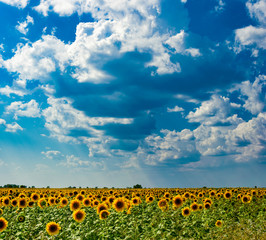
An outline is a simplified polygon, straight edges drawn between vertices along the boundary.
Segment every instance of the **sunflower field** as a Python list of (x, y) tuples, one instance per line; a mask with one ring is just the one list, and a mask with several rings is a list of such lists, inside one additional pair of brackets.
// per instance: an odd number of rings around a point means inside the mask
[(10, 240), (15, 239), (33, 240), (38, 239), (71, 239), (75, 240), (92, 239), (152, 239), (156, 240), (169, 239), (250, 239), (266, 240), (266, 190), (262, 188), (211, 188), (139, 189), (52, 189), (39, 189), (1, 188), (0, 193), (0, 239)]

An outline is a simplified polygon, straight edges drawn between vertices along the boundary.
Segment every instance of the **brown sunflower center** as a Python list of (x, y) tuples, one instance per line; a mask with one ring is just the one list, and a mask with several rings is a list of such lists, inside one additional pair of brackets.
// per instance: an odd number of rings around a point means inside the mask
[(57, 225), (54, 224), (50, 225), (49, 230), (49, 231), (53, 233), (57, 231), (58, 227), (57, 229)]
[(1, 220), (0, 223), (0, 229), (4, 227), (5, 225), (4, 221)]
[(83, 217), (83, 213), (82, 212), (78, 212), (76, 215), (76, 219), (79, 220), (81, 220)]

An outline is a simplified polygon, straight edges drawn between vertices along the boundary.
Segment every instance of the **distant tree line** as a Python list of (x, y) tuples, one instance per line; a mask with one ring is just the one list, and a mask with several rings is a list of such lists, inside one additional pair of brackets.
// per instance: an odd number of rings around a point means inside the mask
[[(25, 185), (9, 184), (7, 184), (3, 186), (0, 186), (0, 188), (27, 188), (27, 186)], [(35, 188), (33, 185), (31, 188)]]

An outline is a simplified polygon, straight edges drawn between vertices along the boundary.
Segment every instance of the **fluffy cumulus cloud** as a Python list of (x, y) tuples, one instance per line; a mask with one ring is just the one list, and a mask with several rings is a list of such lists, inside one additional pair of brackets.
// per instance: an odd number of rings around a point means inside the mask
[(21, 85), (26, 85), (26, 80), (39, 80), (43, 81), (48, 79), (50, 73), (54, 71), (58, 68), (62, 71), (64, 71), (66, 63), (69, 60), (66, 54), (67, 50), (65, 44), (55, 37), (48, 35), (39, 40), (32, 44), (27, 43), (26, 45), (18, 45), (16, 53), (12, 58), (2, 62), (2, 66), (6, 68), (10, 72), (17, 73), (19, 76), (19, 80), (21, 80)]
[(20, 8), (25, 8), (28, 4), (30, 0), (0, 0), (0, 2), (2, 2), (6, 4)]
[[(191, 47), (186, 47), (185, 40), (188, 35), (184, 30), (175, 30), (161, 29), (159, 18), (161, 12), (159, 0), (139, 1), (129, 1), (122, 0), (118, 1), (114, 4), (109, 1), (84, 1), (68, 0), (62, 5), (60, 1), (50, 0), (42, 0), (35, 9), (46, 16), (48, 15), (49, 11), (53, 11), (63, 16), (72, 14), (77, 11), (79, 14), (86, 13), (91, 13), (95, 21), (93, 22), (80, 22), (76, 28), (76, 40), (71, 44), (64, 44), (58, 39), (53, 36), (43, 36), (42, 40), (37, 41), (31, 45), (27, 44), (18, 48), (14, 57), (3, 62), (2, 65), (11, 72), (17, 72), (22, 79), (42, 79), (59, 67), (62, 72), (67, 65), (75, 68), (71, 76), (81, 82), (89, 82), (98, 83), (113, 78), (101, 69), (104, 63), (109, 59), (115, 58), (127, 52), (138, 50), (140, 52), (146, 52), (152, 55), (152, 60), (145, 65), (148, 67), (155, 67), (158, 74), (167, 74), (182, 71), (179, 62), (171, 61), (171, 54), (182, 54), (197, 57), (201, 55), (199, 49)], [(18, 28), (22, 33), (26, 34), (28, 25), (30, 18), (27, 21), (20, 24)]]
[(266, 13), (265, 15), (266, 9), (266, 4), (264, 0), (260, 0), (256, 1), (249, 1), (246, 3), (250, 16), (255, 19), (258, 23), (258, 26), (254, 26), (250, 25), (243, 28), (237, 29), (235, 32), (235, 38), (237, 43), (240, 44), (240, 50), (242, 48), (241, 47), (250, 46), (254, 46), (254, 45), (262, 49), (266, 49)]
[(236, 91), (238, 90), (242, 93), (240, 97), (240, 99), (245, 102), (244, 103), (243, 107), (247, 110), (251, 112), (252, 114), (256, 115), (265, 110), (265, 106), (266, 98), (265, 94), (266, 88), (266, 76), (264, 75), (259, 75), (255, 80), (253, 83), (249, 81), (245, 81), (240, 84), (237, 84), (232, 90)]
[(15, 122), (11, 123), (7, 123), (6, 120), (2, 119), (0, 119), (0, 127), (2, 124), (5, 128), (5, 131), (8, 132), (14, 133), (20, 130), (21, 132), (23, 129), (19, 124)]
[(266, 49), (266, 29), (262, 27), (256, 27), (249, 25), (251, 26), (249, 26), (239, 29), (236, 30), (236, 41), (240, 43), (241, 45), (246, 46), (252, 45), (256, 44), (259, 48)]
[(34, 21), (32, 17), (28, 15), (26, 18), (26, 20), (22, 22), (18, 22), (18, 25), (16, 27), (17, 30), (21, 33), (25, 35), (26, 35), (29, 29), (28, 27), (30, 24), (34, 24)]
[(25, 89), (14, 86), (15, 87), (11, 87), (7, 85), (5, 87), (1, 88), (0, 89), (0, 94), (10, 97), (11, 94), (17, 95), (19, 96), (23, 96), (27, 94), (27, 91)]
[(20, 116), (21, 117), (31, 117), (33, 118), (40, 117), (40, 112), (39, 105), (34, 99), (27, 103), (24, 103), (20, 101), (16, 102), (12, 102), (10, 105), (6, 107), (6, 113), (9, 114), (13, 113), (14, 114), (14, 118), (16, 119)]

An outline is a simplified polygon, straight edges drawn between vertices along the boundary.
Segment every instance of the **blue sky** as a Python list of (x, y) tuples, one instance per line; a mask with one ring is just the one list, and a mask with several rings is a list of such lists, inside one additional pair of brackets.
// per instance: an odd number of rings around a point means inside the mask
[(9, 183), (40, 187), (66, 187), (70, 186), (93, 187), (127, 187), (138, 183), (145, 187), (212, 187), (265, 186), (266, 154), (266, 114), (265, 110), (266, 70), (266, 4), (265, 0), (144, 0), (90, 0), (65, 0), (63, 4), (57, 0), (0, 0), (0, 175), (1, 185)]

